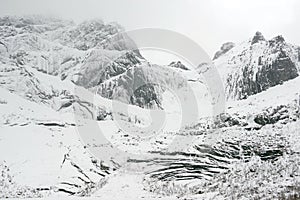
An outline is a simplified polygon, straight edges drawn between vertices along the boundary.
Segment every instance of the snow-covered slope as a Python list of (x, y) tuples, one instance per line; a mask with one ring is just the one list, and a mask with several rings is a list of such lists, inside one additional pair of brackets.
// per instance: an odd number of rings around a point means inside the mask
[[(0, 123), (1, 129), (0, 140), (1, 168), (2, 176), (0, 197), (37, 197), (54, 193), (59, 193), (62, 195), (68, 195), (72, 193), (79, 195), (83, 195), (88, 192), (89, 188), (96, 187), (109, 172), (98, 167), (98, 161), (89, 154), (82, 144), (76, 132), (76, 125), (73, 119), (58, 112), (42, 104), (27, 100), (0, 87), (1, 96), (0, 111)], [(5, 180), (4, 174), (10, 178)]]
[[(176, 194), (188, 199), (278, 199), (299, 198), (299, 186), (298, 181), (300, 180), (299, 155), (300, 150), (299, 145), (300, 94), (298, 73), (299, 67), (298, 47), (285, 43), (281, 36), (268, 41), (258, 32), (254, 38), (234, 47), (222, 54), (214, 61), (223, 77), (228, 99), (226, 112), (220, 115), (216, 120), (211, 123), (211, 118), (203, 118), (196, 124), (185, 129), (177, 134), (194, 137), (194, 142), (189, 148), (182, 152), (163, 152), (157, 151), (157, 158), (146, 161), (158, 167), (149, 171), (146, 177), (148, 190), (159, 194), (170, 195)], [(260, 89), (254, 88), (260, 85), (262, 85)], [(247, 81), (250, 77), (251, 82)]]
[(194, 137), (194, 142), (185, 152), (171, 152), (157, 151), (157, 157), (145, 161), (157, 167), (148, 171), (146, 178), (147, 182), (146, 188), (150, 191), (168, 196), (176, 194), (188, 199), (266, 199), (276, 199), (283, 196), (288, 199), (292, 197), (299, 198), (299, 190), (300, 170), (299, 166), (300, 138), (299, 132), (300, 122), (300, 77), (285, 82), (281, 85), (277, 85), (243, 100), (228, 102), (227, 112), (220, 116), (213, 126), (205, 119), (194, 126), (189, 127), (185, 130), (178, 133), (183, 137)]

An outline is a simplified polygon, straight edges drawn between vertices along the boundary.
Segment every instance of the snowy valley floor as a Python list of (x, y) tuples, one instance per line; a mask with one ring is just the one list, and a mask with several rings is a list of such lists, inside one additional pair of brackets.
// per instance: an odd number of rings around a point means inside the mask
[[(300, 154), (299, 85), (300, 79), (297, 78), (241, 101), (235, 102), (228, 105), (227, 113), (219, 116), (218, 120), (213, 122), (208, 118), (203, 118), (199, 122), (180, 131), (163, 130), (150, 139), (142, 137), (143, 131), (129, 134), (125, 131), (119, 130), (114, 120), (110, 118), (98, 121), (91, 119), (80, 119), (74, 120), (74, 116), (67, 112), (58, 112), (44, 105), (27, 100), (1, 87), (0, 111), (1, 115), (0, 152), (1, 163), (0, 198), (24, 198), (39, 197), (50, 198), (83, 197), (87, 199), (163, 199), (167, 200), (180, 199), (298, 199), (300, 191)], [(101, 151), (106, 149), (105, 143), (100, 145), (91, 138), (91, 143), (84, 143), (78, 130), (88, 130), (92, 123), (104, 130), (106, 136), (113, 146), (128, 152), (136, 152), (137, 156), (127, 161), (124, 167), (115, 162), (115, 158), (106, 159), (89, 153), (89, 150), (94, 149)], [(168, 148), (172, 142), (182, 142), (188, 138), (192, 139), (186, 149), (178, 151)], [(147, 120), (147, 116), (140, 108), (132, 107), (134, 113), (138, 113), (142, 123)], [(132, 116), (125, 116), (122, 120), (127, 127), (136, 126), (136, 122), (131, 120)], [(207, 127), (208, 122), (211, 126)]]

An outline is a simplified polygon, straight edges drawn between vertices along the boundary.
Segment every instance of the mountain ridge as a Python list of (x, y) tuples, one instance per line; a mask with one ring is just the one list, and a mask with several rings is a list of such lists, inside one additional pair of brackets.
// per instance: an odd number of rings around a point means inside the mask
[(214, 63), (220, 71), (225, 85), (227, 97), (229, 99), (242, 99), (265, 90), (269, 88), (282, 83), (282, 82), (290, 80), (299, 76), (300, 62), (299, 51), (299, 47), (291, 44), (287, 43), (283, 37), (279, 35), (267, 41), (260, 32), (257, 32), (254, 37), (234, 47), (214, 61)]

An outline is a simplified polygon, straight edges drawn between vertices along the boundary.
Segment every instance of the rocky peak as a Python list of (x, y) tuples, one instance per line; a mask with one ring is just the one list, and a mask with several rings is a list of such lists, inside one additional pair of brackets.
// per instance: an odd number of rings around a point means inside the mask
[(218, 58), (222, 55), (226, 53), (235, 46), (235, 44), (231, 42), (227, 42), (225, 43), (221, 46), (220, 50), (215, 53), (213, 60), (217, 59)]
[(277, 36), (270, 40), (265, 40), (261, 33), (257, 32), (253, 38), (252, 41), (239, 44), (235, 49), (226, 54), (226, 60), (222, 59), (219, 62), (219, 58), (215, 61), (215, 65), (222, 71), (225, 84), (227, 98), (234, 99), (244, 99), (252, 95), (259, 93), (284, 82), (295, 78), (299, 76), (298, 68), (300, 59), (298, 53), (298, 48), (297, 46), (286, 43), (282, 36)]
[(63, 45), (85, 51), (94, 48), (98, 48), (105, 49), (122, 51), (123, 50), (133, 50), (137, 49), (135, 43), (128, 37), (126, 33), (124, 33), (124, 29), (119, 25), (115, 23), (105, 23), (101, 20), (97, 19), (85, 21), (78, 25), (74, 26), (70, 29), (66, 29), (61, 33), (60, 33), (55, 36), (59, 41)]
[(12, 28), (16, 28), (20, 29), (24, 31), (25, 30), (29, 32), (38, 32), (40, 33), (45, 31), (52, 30), (56, 29), (56, 28), (68, 25), (74, 25), (74, 22), (69, 20), (65, 20), (58, 18), (48, 16), (36, 15), (26, 15), (24, 16), (8, 16), (0, 17), (0, 26), (3, 26), (7, 28), (9, 27)]
[(271, 40), (274, 40), (276, 42), (285, 42), (285, 40), (283, 36), (281, 35), (279, 35), (275, 37)]
[(185, 70), (189, 70), (186, 66), (181, 63), (181, 61), (177, 61), (177, 62), (174, 61), (169, 64), (170, 67), (179, 68)]
[(261, 32), (257, 31), (255, 34), (255, 35), (252, 39), (251, 45), (252, 44), (254, 44), (260, 41), (265, 41), (265, 39)]
[(93, 19), (95, 20), (91, 20), (85, 21), (83, 22), (78, 25), (78, 29), (85, 32), (86, 33), (93, 32), (91, 31), (101, 30), (105, 25), (103, 21), (101, 20)]
[(269, 41), (270, 46), (275, 46), (279, 44), (280, 45), (285, 43), (285, 40), (283, 36), (281, 35), (279, 35), (275, 37), (270, 40)]

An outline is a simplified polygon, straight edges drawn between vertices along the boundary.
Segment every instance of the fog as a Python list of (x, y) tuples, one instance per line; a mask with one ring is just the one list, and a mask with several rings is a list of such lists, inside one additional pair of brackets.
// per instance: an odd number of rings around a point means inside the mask
[(0, 15), (7, 15), (42, 14), (51, 15), (55, 15), (63, 18), (70, 19), (80, 22), (87, 19), (96, 18), (102, 19), (106, 22), (116, 21), (128, 30), (146, 27), (164, 28), (181, 33), (189, 37), (198, 43), (211, 56), (218, 50), (223, 43), (229, 41), (236, 42), (240, 42), (253, 36), (256, 31), (261, 31), (266, 38), (271, 38), (277, 35), (282, 34), (288, 42), (300, 44), (300, 25), (299, 27), (300, 16), (299, 12), (300, 6), (300, 2), (296, 0), (209, 0), (140, 0), (32, 0), (0, 0)]

